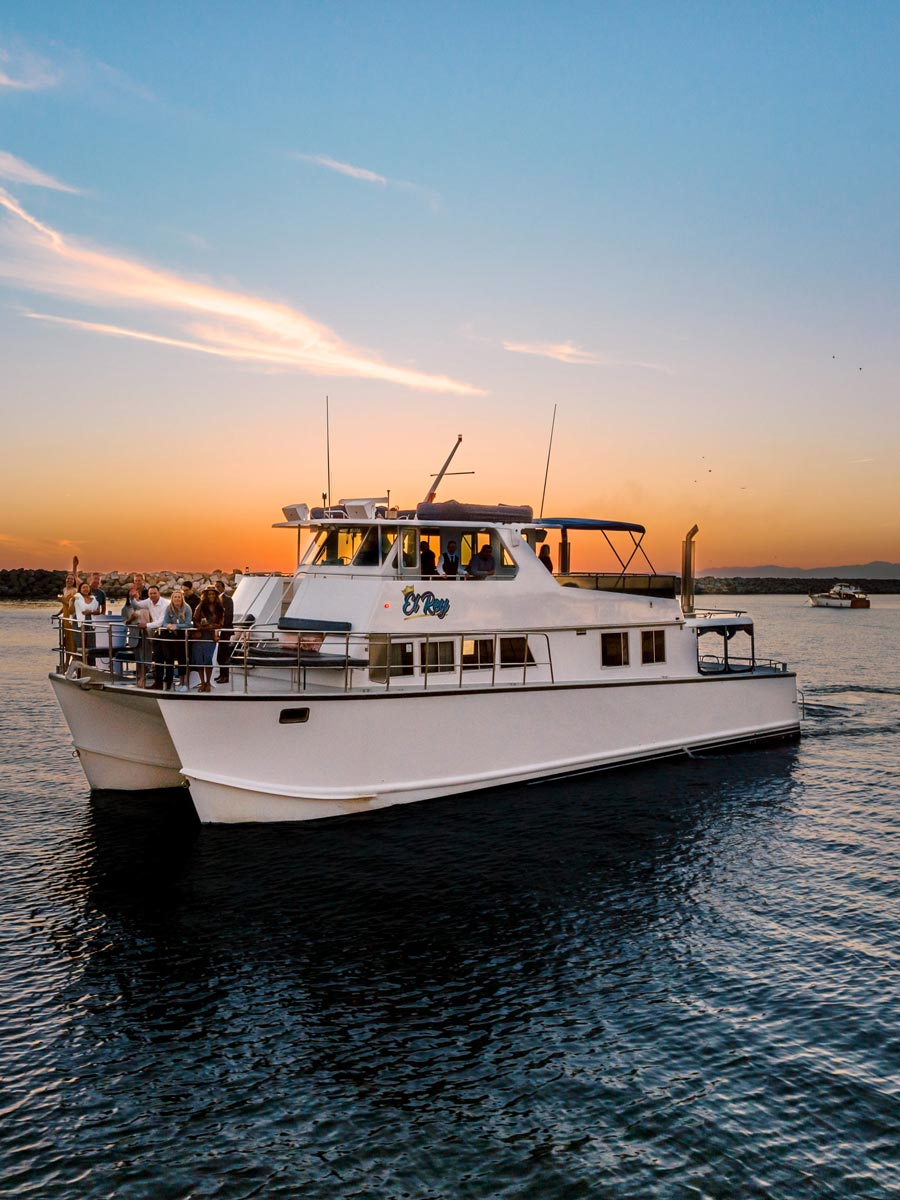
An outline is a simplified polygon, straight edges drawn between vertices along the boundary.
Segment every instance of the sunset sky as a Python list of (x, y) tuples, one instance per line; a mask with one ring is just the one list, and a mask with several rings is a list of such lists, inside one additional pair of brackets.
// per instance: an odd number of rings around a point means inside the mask
[(0, 567), (65, 566), (75, 551), (86, 569), (290, 569), (295, 540), (270, 528), (286, 503), (318, 501), (326, 486), (325, 396), (330, 397), (332, 497), (386, 494), (405, 507), (422, 498), (459, 432), (462, 446), (440, 498), (540, 505), (553, 404), (558, 406), (545, 513), (643, 522), (655, 567), (676, 569), (684, 531), (698, 523), (698, 566), (843, 564), (900, 558), (900, 12), (898, 3), (353, 3), (8, 3), (0, 8)]

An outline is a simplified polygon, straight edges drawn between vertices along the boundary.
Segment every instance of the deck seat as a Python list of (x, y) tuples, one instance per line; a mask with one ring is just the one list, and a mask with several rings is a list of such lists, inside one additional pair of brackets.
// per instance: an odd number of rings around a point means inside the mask
[(283, 616), (278, 620), (277, 628), (282, 631), (296, 632), (300, 631), (313, 632), (349, 632), (353, 629), (350, 622), (289, 617)]

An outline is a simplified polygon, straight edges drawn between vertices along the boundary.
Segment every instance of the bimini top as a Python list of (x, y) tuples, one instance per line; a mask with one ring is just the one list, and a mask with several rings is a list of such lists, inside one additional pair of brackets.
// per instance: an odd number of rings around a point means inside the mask
[(537, 528), (543, 528), (583, 530), (624, 531), (645, 534), (647, 530), (642, 525), (601, 519), (583, 518), (551, 517), (553, 518), (541, 518), (528, 523)]

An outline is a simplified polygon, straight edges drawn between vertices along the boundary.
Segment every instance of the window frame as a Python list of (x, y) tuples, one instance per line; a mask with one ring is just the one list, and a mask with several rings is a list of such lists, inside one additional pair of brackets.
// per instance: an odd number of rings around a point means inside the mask
[[(630, 639), (628, 630), (602, 631), (600, 637), (601, 659), (601, 667), (609, 669), (619, 669), (630, 666)], [(609, 639), (616, 639), (620, 648), (621, 661), (608, 661), (608, 646), (614, 644)]]
[[(641, 665), (653, 665), (666, 662), (665, 630), (661, 629), (641, 630)], [(661, 656), (657, 651), (661, 645)]]

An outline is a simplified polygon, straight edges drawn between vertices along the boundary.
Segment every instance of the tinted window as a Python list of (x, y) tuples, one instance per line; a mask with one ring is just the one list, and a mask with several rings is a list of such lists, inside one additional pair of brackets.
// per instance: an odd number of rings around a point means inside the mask
[(427, 673), (447, 672), (455, 670), (454, 643), (449, 640), (444, 641), (429, 641), (424, 648), (424, 666)]
[(656, 630), (652, 631), (642, 631), (641, 638), (642, 664), (649, 664), (665, 661), (665, 634), (663, 630)]
[(493, 663), (493, 638), (485, 639), (464, 639), (462, 657), (463, 667), (468, 669), (490, 667)]
[(627, 665), (629, 661), (628, 644), (628, 632), (601, 633), (601, 653), (603, 666), (617, 667)]
[(500, 662), (502, 666), (533, 664), (534, 659), (526, 638), (522, 637), (501, 637), (500, 642)]

